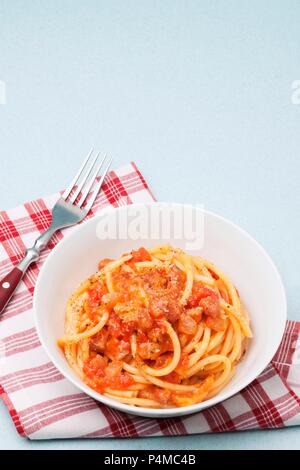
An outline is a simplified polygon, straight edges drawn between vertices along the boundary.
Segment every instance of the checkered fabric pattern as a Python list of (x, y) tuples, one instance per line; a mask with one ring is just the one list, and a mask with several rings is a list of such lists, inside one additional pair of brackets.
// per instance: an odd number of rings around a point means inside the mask
[[(149, 419), (131, 416), (105, 406), (81, 392), (64, 378), (49, 360), (40, 343), (34, 325), (32, 307), (32, 296), (39, 271), (49, 252), (64, 235), (59, 231), (53, 238), (48, 248), (44, 250), (38, 263), (33, 264), (24, 277), (16, 293), (0, 318), (0, 392), (19, 434), (31, 439), (133, 437), (191, 434), (265, 428), (276, 428), (300, 424), (300, 355), (300, 323), (288, 321), (282, 342), (273, 360), (258, 378), (240, 393), (222, 403), (194, 415), (173, 419)], [(0, 212), (0, 280), (22, 258), (25, 248), (31, 246), (36, 238), (50, 223), (52, 207), (59, 195), (55, 194), (25, 204), (14, 209)], [(109, 173), (102, 191), (95, 203), (90, 218), (108, 204), (115, 207), (136, 202), (152, 202), (153, 198), (145, 181), (135, 164), (131, 164)]]

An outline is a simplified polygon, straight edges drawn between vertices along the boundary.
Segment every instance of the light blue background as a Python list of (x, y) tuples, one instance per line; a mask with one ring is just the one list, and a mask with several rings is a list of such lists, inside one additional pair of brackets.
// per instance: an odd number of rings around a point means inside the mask
[[(5, 209), (65, 187), (91, 144), (114, 155), (114, 167), (133, 159), (142, 171), (158, 200), (198, 203), (231, 219), (250, 232), (270, 253), (282, 274), (287, 290), (289, 319), (300, 319), (299, 273), (300, 265), (299, 235), (300, 231), (300, 131), (300, 105), (291, 104), (292, 82), (300, 78), (300, 2), (292, 0), (203, 1), (181, 0), (97, 0), (0, 0), (0, 79), (6, 82), (7, 103), (0, 106), (0, 136), (1, 208)], [(183, 448), (187, 449), (262, 448), (300, 448), (300, 428), (266, 431), (160, 439), (30, 442), (18, 436), (2, 403), (0, 409), (0, 448), (87, 448), (126, 449)]]

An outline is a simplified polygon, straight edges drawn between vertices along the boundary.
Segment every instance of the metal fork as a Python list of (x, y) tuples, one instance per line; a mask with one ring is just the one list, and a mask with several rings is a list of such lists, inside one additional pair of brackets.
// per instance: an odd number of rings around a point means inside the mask
[[(112, 159), (105, 156), (100, 160), (100, 153), (93, 154), (95, 150), (91, 149), (73, 180), (63, 194), (57, 201), (52, 210), (52, 220), (48, 229), (37, 238), (34, 244), (31, 248), (27, 249), (24, 257), (0, 283), (0, 314), (7, 304), (27, 269), (31, 263), (38, 260), (40, 253), (47, 245), (53, 234), (59, 229), (74, 225), (83, 220), (90, 210), (101, 188), (112, 161)], [(101, 177), (97, 182), (97, 179), (101, 171)], [(90, 199), (87, 198), (91, 192)]]

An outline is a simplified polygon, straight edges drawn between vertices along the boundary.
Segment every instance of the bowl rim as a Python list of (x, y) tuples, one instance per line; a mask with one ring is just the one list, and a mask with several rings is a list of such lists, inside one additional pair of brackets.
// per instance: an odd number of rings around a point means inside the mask
[[(34, 291), (33, 300), (33, 306), (34, 320), (39, 339), (46, 353), (52, 362), (62, 375), (77, 388), (98, 401), (108, 406), (123, 412), (130, 414), (153, 418), (175, 417), (193, 414), (222, 402), (232, 397), (249, 385), (252, 381), (256, 379), (267, 366), (275, 354), (279, 346), (283, 336), (287, 318), (287, 302), (285, 288), (280, 274), (274, 262), (263, 246), (252, 236), (244, 229), (230, 220), (214, 212), (192, 204), (161, 202), (154, 201), (149, 203), (136, 203), (115, 208), (110, 206), (105, 208), (98, 214), (76, 226), (60, 240), (47, 257), (39, 273)], [(41, 331), (38, 310), (39, 289), (47, 270), (47, 265), (49, 261), (56, 256), (57, 251), (61, 250), (64, 244), (85, 226), (93, 224), (106, 213), (125, 210), (129, 207), (137, 207), (154, 206), (172, 206), (187, 207), (202, 211), (203, 213), (218, 219), (222, 222), (228, 224), (251, 242), (264, 256), (272, 268), (277, 278), (278, 284), (280, 288), (283, 304), (282, 314), (280, 319), (281, 325), (276, 329), (277, 333), (266, 359), (263, 364), (258, 367), (251, 373), (247, 374), (245, 378), (236, 384), (234, 387), (219, 393), (213, 397), (205, 401), (184, 407), (162, 408), (153, 408), (137, 407), (125, 404), (104, 396), (86, 385), (79, 377), (75, 379), (67, 373), (59, 363), (53, 356)]]

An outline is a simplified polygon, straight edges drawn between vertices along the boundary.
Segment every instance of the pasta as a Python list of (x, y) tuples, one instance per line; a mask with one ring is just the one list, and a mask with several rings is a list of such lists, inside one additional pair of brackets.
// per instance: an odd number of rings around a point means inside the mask
[(182, 407), (202, 402), (220, 392), (234, 375), (236, 366), (243, 356), (247, 339), (252, 337), (248, 315), (242, 304), (237, 290), (226, 276), (211, 263), (204, 259), (187, 254), (180, 249), (169, 246), (158, 246), (150, 249), (140, 248), (115, 260), (105, 259), (100, 262), (96, 273), (81, 284), (68, 301), (65, 320), (65, 335), (57, 341), (71, 366), (87, 385), (107, 397), (132, 406), (159, 408)]

